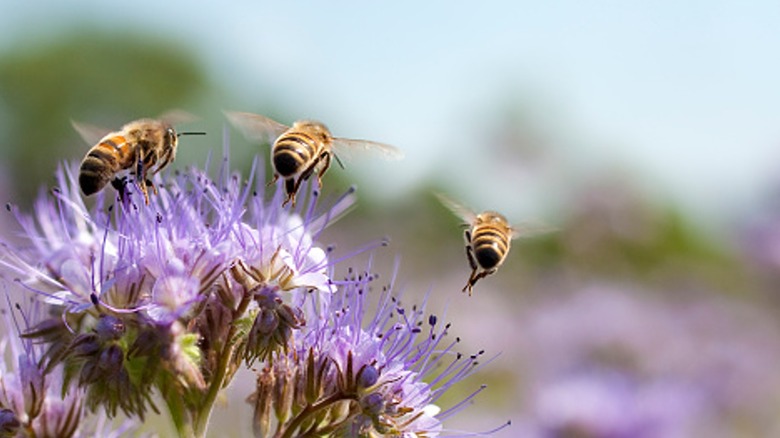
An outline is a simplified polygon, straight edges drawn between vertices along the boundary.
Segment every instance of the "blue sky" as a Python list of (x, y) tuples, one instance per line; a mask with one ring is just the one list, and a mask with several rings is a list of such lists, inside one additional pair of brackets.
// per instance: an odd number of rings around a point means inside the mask
[[(780, 123), (780, 2), (670, 1), (646, 2), (526, 2), (514, 1), (474, 3), (434, 1), (358, 2), (159, 2), (40, 1), (11, 4), (6, 0), (0, 8), (0, 48), (57, 34), (58, 30), (82, 26), (139, 31), (171, 37), (191, 47), (205, 59), (212, 74), (245, 101), (248, 109), (266, 101), (283, 101), (288, 112), (326, 121), (336, 135), (385, 141), (405, 149), (407, 157), (403, 164), (369, 163), (358, 167), (366, 185), (399, 194), (429, 174), (451, 182), (460, 197), (482, 209), (513, 198), (508, 210), (524, 211), (523, 199), (536, 200), (551, 196), (580, 175), (616, 167), (636, 176), (639, 184), (655, 195), (667, 196), (703, 217), (724, 215), (757, 202), (779, 166)], [(520, 177), (505, 168), (486, 173), (483, 169), (497, 169), (483, 151), (503, 107), (510, 106), (521, 100), (524, 114), (543, 125), (552, 139), (549, 146), (562, 162), (540, 177)], [(381, 165), (386, 178), (379, 182), (369, 178)], [(513, 188), (508, 191), (485, 190), (497, 186)], [(529, 193), (515, 194), (520, 185)]]

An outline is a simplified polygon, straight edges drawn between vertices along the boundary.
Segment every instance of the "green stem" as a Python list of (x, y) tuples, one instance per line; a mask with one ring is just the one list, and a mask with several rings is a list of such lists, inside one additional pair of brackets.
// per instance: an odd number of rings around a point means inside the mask
[(239, 318), (243, 316), (251, 301), (249, 292), (245, 292), (239, 305), (233, 315), (233, 319), (218, 363), (215, 370), (207, 392), (200, 405), (193, 414), (194, 418), (194, 431), (197, 437), (204, 437), (207, 429), (211, 413), (219, 392), (224, 386), (224, 382), (237, 340), (235, 339), (237, 328), (235, 321)]
[(181, 396), (175, 391), (167, 391), (167, 394), (164, 398), (173, 422), (180, 438), (192, 438), (196, 437), (195, 431), (193, 428), (192, 419)]
[[(198, 437), (204, 437), (207, 428), (212, 409), (218, 394), (223, 385), (224, 380), (227, 373), (228, 363), (233, 350), (233, 343), (228, 341), (223, 350), (223, 352), (208, 390), (199, 407), (194, 414), (195, 419), (194, 424), (194, 429)], [(231, 328), (229, 340), (233, 336), (233, 332)]]

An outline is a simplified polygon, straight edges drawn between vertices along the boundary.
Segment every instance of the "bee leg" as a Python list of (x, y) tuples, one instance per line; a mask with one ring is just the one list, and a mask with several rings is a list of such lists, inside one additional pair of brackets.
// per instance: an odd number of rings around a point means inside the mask
[(471, 234), (467, 229), (464, 234), (465, 234), (465, 238), (467, 243), (466, 246), (466, 253), (469, 264), (473, 271), (476, 271), (478, 266), (474, 256), (473, 249), (471, 245)]
[[(309, 179), (320, 162), (321, 162), (323, 156), (322, 154), (312, 161), (312, 162), (300, 175), (298, 179), (298, 186), (303, 181)], [(297, 186), (296, 189), (297, 192)]]
[[(464, 292), (468, 291), (470, 297), (472, 293), (472, 287), (476, 281), (478, 266), (474, 257), (473, 249), (469, 243), (467, 243), (466, 247), (466, 251), (467, 259), (472, 270), (472, 271), (466, 285), (462, 290)], [(470, 232), (468, 230), (464, 233), (468, 242), (470, 242)]]
[(285, 200), (282, 204), (283, 208), (288, 202), (291, 202), (293, 207), (295, 204), (295, 196), (297, 192), (298, 187), (300, 183), (300, 177), (297, 183), (294, 178), (289, 178), (285, 180), (285, 189), (287, 196)]
[(273, 179), (268, 182), (266, 186), (267, 187), (272, 185), (276, 183), (279, 177), (279, 174), (277, 173), (275, 173)]
[(145, 182), (145, 184), (147, 188), (151, 188), (154, 194), (154, 195), (158, 195), (158, 190), (152, 180), (148, 179), (146, 179)]
[(136, 151), (136, 184), (144, 195), (146, 205), (149, 205), (149, 200), (147, 187), (146, 182), (146, 168), (144, 164), (144, 161), (141, 156), (141, 152), (139, 147)]
[(462, 292), (464, 292), (468, 291), (469, 296), (473, 295), (472, 294), (473, 285), (476, 283), (476, 275), (477, 271), (473, 270), (470, 275), (468, 280), (466, 284), (462, 290)]
[(154, 173), (158, 172), (164, 168), (172, 162), (174, 158), (173, 157), (174, 149), (170, 147), (164, 150), (163, 154), (160, 158), (156, 171)]
[(464, 287), (463, 291), (466, 291), (467, 288), (470, 296), (471, 296), (473, 287), (477, 281), (483, 278), (496, 272), (496, 269), (491, 269), (489, 270), (485, 270), (474, 276), (474, 271), (471, 277), (468, 282), (466, 287)]
[(323, 176), (330, 166), (331, 162), (331, 153), (326, 151), (320, 155), (320, 160), (323, 164), (318, 173), (317, 178), (318, 187), (321, 188), (322, 184), (321, 180)]

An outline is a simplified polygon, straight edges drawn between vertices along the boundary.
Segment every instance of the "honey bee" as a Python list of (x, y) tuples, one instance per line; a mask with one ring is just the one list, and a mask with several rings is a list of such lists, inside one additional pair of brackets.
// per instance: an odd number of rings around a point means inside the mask
[(322, 177), (330, 166), (332, 156), (342, 166), (339, 156), (346, 157), (353, 151), (378, 151), (385, 159), (400, 159), (404, 155), (399, 149), (386, 144), (363, 140), (357, 140), (334, 137), (326, 126), (321, 122), (309, 120), (295, 121), (291, 128), (261, 115), (241, 112), (226, 112), (226, 116), (232, 124), (238, 128), (250, 139), (265, 142), (273, 142), (271, 157), (275, 173), (269, 185), (275, 183), (279, 177), (284, 178), (287, 197), (283, 203), (295, 205), (295, 197), (302, 183), (316, 173), (318, 187), (322, 187)]
[[(175, 157), (179, 135), (204, 135), (204, 132), (187, 132), (177, 133), (168, 119), (154, 119), (144, 118), (127, 123), (119, 130), (102, 136), (98, 133), (106, 131), (94, 127), (74, 122), (74, 127), (88, 143), (95, 144), (88, 152), (81, 163), (79, 174), (79, 186), (86, 197), (103, 189), (109, 181), (123, 195), (125, 179), (118, 176), (124, 169), (135, 175), (135, 183), (143, 194), (145, 203), (149, 204), (148, 188), (157, 194), (157, 189), (150, 178), (171, 163)], [(95, 138), (101, 138), (95, 142)]]
[(494, 211), (485, 211), (478, 214), (459, 203), (441, 194), (436, 193), (442, 204), (466, 222), (467, 228), (464, 233), (466, 244), (466, 255), (472, 271), (466, 284), (462, 290), (472, 295), (473, 287), (477, 281), (496, 272), (505, 260), (510, 249), (511, 241), (520, 237), (527, 237), (552, 231), (551, 227), (539, 224), (527, 224), (512, 226), (502, 214)]

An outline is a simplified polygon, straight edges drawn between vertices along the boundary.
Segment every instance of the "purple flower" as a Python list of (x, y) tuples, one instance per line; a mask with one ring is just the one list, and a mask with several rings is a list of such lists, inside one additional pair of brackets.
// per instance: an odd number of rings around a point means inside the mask
[(576, 431), (588, 437), (660, 436), (734, 436), (742, 433), (745, 420), (758, 435), (771, 435), (778, 425), (777, 417), (771, 407), (780, 387), (776, 366), (780, 351), (777, 328), (772, 314), (735, 299), (706, 295), (706, 301), (686, 290), (677, 290), (662, 297), (640, 289), (598, 285), (561, 296), (551, 292), (538, 302), (529, 305), (519, 316), (513, 312), (516, 331), (525, 334), (516, 344), (514, 363), (520, 363), (525, 379), (518, 395), (524, 402), (524, 416), (535, 433), (528, 436), (559, 436)]
[(449, 324), (442, 325), (434, 314), (426, 314), (424, 306), (407, 308), (390, 291), (392, 285), (383, 286), (381, 300), (376, 309), (369, 309), (365, 298), (377, 280), (377, 275), (365, 273), (345, 279), (330, 301), (317, 303), (312, 300), (303, 306), (307, 319), (313, 322), (302, 329), (289, 352), (276, 357), (259, 373), (256, 392), (250, 400), (255, 410), (255, 433), (259, 436), (287, 437), (307, 433), (315, 435), (433, 437), (444, 433), (443, 420), (463, 408), (483, 387), (445, 412), (436, 404), (442, 394), (478, 369), (478, 361), (483, 352), (468, 356), (455, 352), (459, 339), (448, 339)]
[(703, 403), (702, 394), (683, 382), (646, 382), (639, 378), (614, 370), (589, 370), (562, 377), (539, 388), (535, 400), (536, 416), (540, 429), (540, 436), (549, 437), (572, 436), (626, 438), (688, 436), (693, 433), (691, 417), (699, 414), (698, 409)]

